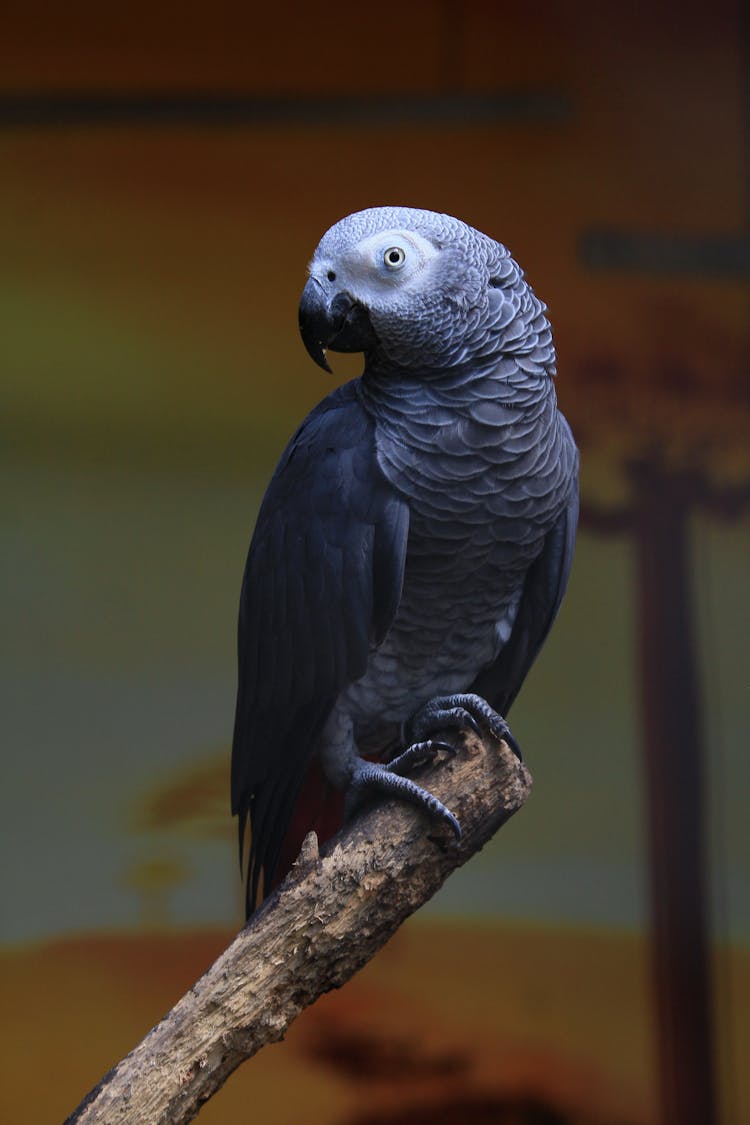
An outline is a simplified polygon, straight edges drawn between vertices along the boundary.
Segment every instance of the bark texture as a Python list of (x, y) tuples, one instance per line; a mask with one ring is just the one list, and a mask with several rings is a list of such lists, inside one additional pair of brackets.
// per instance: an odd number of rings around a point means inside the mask
[(417, 809), (389, 801), (366, 810), (319, 852), (314, 834), (309, 835), (291, 873), (214, 964), (134, 1050), (110, 1071), (67, 1120), (65, 1125), (180, 1125), (191, 1120), (237, 1066), (266, 1044), (280, 1039), (298, 1014), (325, 992), (342, 985), (386, 943), (404, 920), (437, 891), (450, 873), (475, 853), (528, 798), (532, 778), (505, 743), (468, 736), (454, 756), (442, 758), (419, 773), (420, 783), (436, 794), (458, 817), (464, 834), (458, 844), (450, 830), (435, 826)]

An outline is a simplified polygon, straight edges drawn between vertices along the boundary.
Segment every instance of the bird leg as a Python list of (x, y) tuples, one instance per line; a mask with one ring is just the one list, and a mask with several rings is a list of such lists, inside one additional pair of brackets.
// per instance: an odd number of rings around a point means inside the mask
[(375, 791), (408, 801), (449, 824), (457, 838), (461, 839), (461, 829), (455, 817), (440, 800), (406, 776), (410, 770), (430, 760), (441, 750), (454, 753), (453, 744), (434, 736), (437, 732), (471, 730), (481, 737), (481, 723), (496, 740), (505, 740), (520, 760), (522, 753), (505, 720), (481, 697), (473, 693), (459, 693), (434, 698), (421, 707), (404, 727), (406, 747), (388, 763), (373, 762), (361, 757), (356, 748), (352, 719), (341, 707), (335, 707), (328, 720), (322, 739), (321, 755), (324, 771), (332, 783), (345, 791), (345, 812), (347, 819), (351, 818), (366, 798)]
[(353, 773), (345, 799), (345, 814), (348, 819), (354, 814), (366, 798), (374, 791), (405, 800), (423, 809), (431, 815), (449, 824), (459, 841), (462, 835), (460, 826), (456, 818), (439, 799), (407, 777), (392, 771), (393, 763), (381, 763), (371, 762), (365, 759), (359, 759)]
[(520, 748), (507, 723), (481, 696), (473, 693), (459, 693), (434, 698), (423, 705), (405, 726), (406, 740), (418, 745), (420, 740), (429, 739), (432, 732), (450, 730), (461, 731), (469, 729), (481, 737), (481, 724), (485, 726), (492, 737), (506, 741), (518, 758), (522, 760)]
[(351, 717), (338, 707), (334, 707), (324, 729), (321, 747), (321, 760), (325, 774), (336, 787), (345, 790), (345, 816), (349, 820), (368, 796), (378, 792), (407, 801), (423, 809), (432, 816), (449, 824), (457, 839), (461, 839), (461, 828), (456, 818), (440, 800), (404, 775), (405, 771), (427, 762), (441, 749), (453, 753), (454, 747), (442, 740), (429, 738), (412, 743), (392, 761), (385, 763), (373, 762), (361, 757), (356, 748)]

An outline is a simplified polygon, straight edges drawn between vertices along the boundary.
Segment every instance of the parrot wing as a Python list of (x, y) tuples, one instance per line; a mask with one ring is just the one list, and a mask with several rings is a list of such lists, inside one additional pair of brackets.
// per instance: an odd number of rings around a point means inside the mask
[(238, 815), (241, 857), (248, 817), (252, 828), (247, 874), (248, 909), (254, 906), (262, 874), (267, 894), (296, 799), (314, 757), (318, 736), (341, 690), (365, 673), (371, 649), (382, 642), (394, 618), (401, 594), (408, 529), (408, 507), (382, 476), (376, 462), (373, 424), (360, 402), (353, 382), (335, 391), (311, 413), (288, 444), (264, 497), (249, 551), (241, 593), (238, 638), (238, 687), (232, 755), (232, 811)]
[(503, 717), (507, 714), (544, 642), (558, 612), (565, 592), (571, 567), (575, 541), (579, 507), (577, 473), (574, 473), (566, 507), (546, 537), (542, 551), (527, 572), (519, 605), (510, 636), (494, 663), (480, 673), (470, 690), (485, 698)]

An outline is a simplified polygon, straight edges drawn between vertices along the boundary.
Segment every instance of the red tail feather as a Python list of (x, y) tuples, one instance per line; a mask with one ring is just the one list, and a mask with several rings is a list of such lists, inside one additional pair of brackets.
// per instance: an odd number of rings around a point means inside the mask
[(314, 829), (320, 844), (334, 835), (342, 825), (344, 810), (344, 795), (332, 787), (325, 777), (319, 761), (315, 760), (311, 765), (301, 791), (295, 804), (289, 829), (283, 843), (271, 890), (278, 886), (290, 869), (296, 858), (306, 834)]

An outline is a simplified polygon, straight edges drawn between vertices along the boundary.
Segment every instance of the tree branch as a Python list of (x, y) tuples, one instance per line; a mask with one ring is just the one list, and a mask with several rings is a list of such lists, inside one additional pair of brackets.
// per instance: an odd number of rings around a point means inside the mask
[(310, 833), (292, 872), (207, 972), (127, 1057), (108, 1073), (67, 1120), (66, 1125), (178, 1125), (190, 1121), (239, 1064), (268, 1043), (281, 1039), (296, 1016), (325, 992), (342, 985), (386, 943), (403, 921), (437, 891), (449, 874), (483, 846), (528, 797), (532, 778), (505, 743), (469, 736), (450, 759), (443, 757), (420, 773), (420, 781), (456, 813), (464, 833), (458, 844), (449, 830), (430, 824), (423, 813), (405, 805), (388, 802), (367, 810), (318, 852), (316, 838)]

